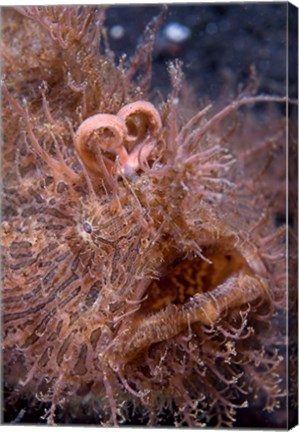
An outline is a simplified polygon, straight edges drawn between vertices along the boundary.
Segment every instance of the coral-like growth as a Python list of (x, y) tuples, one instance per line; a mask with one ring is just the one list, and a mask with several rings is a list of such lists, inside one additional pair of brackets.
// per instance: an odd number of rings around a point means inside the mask
[(168, 67), (173, 89), (166, 103), (156, 106), (147, 100), (153, 35), (159, 23), (159, 17), (151, 23), (145, 33), (143, 45), (130, 62), (116, 64), (105, 37), (103, 10), (90, 7), (75, 8), (45, 7), (5, 11), (3, 25), (4, 85), (4, 147), (3, 151), (4, 193), (2, 230), (3, 268), (3, 337), (4, 383), (12, 400), (23, 395), (49, 403), (48, 422), (55, 423), (58, 408), (65, 412), (93, 411), (101, 424), (117, 424), (128, 420), (130, 406), (152, 425), (157, 425), (164, 409), (171, 409), (177, 426), (233, 425), (237, 410), (255, 401), (269, 410), (276, 409), (283, 394), (284, 364), (282, 354), (284, 330), (283, 321), (285, 289), (284, 256), (284, 228), (275, 227), (275, 202), (278, 182), (273, 184), (272, 173), (278, 166), (276, 156), (284, 136), (283, 126), (272, 112), (266, 139), (252, 114), (232, 123), (238, 109), (252, 103), (273, 104), (282, 98), (241, 95), (216, 113), (210, 105), (186, 121), (178, 105), (183, 77), (180, 64), (176, 62)]

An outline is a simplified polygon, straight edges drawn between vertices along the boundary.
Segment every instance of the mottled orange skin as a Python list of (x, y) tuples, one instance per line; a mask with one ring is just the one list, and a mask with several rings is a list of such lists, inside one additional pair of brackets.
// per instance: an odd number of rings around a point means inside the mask
[[(153, 426), (164, 408), (172, 404), (177, 425), (201, 426), (205, 424), (232, 425), (238, 408), (246, 406), (254, 397), (264, 399), (267, 410), (275, 408), (283, 394), (276, 373), (284, 367), (277, 348), (283, 330), (274, 318), (278, 311), (283, 315), (284, 283), (284, 228), (275, 229), (269, 197), (269, 184), (266, 171), (268, 146), (258, 143), (261, 162), (257, 170), (255, 149), (224, 144), (231, 114), (243, 105), (254, 102), (275, 102), (269, 97), (241, 97), (216, 113), (205, 109), (186, 122), (179, 120), (178, 103), (182, 74), (178, 62), (169, 67), (174, 90), (166, 103), (159, 108), (145, 99), (147, 82), (136, 84), (134, 74), (146, 65), (153, 38), (147, 38), (143, 57), (139, 50), (130, 67), (115, 66), (110, 58), (99, 54), (98, 41), (101, 31), (102, 13), (87, 7), (79, 16), (76, 8), (23, 9), (24, 18), (8, 9), (4, 33), (5, 60), (4, 161), (3, 274), (3, 337), (4, 381), (12, 398), (24, 395), (51, 403), (47, 416), (49, 424), (55, 422), (56, 408), (80, 413), (82, 406), (98, 413), (100, 424), (118, 424), (127, 419), (126, 409), (131, 402)], [(37, 42), (24, 54), (28, 33)], [(12, 49), (13, 35), (19, 39), (18, 53)], [(40, 34), (34, 34), (38, 22)]]

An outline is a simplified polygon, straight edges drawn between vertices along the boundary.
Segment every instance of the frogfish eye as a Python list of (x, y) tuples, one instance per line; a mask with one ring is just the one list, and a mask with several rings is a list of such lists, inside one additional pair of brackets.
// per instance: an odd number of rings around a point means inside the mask
[(92, 232), (92, 227), (90, 223), (85, 221), (84, 223), (83, 221), (83, 228), (86, 233), (91, 234)]

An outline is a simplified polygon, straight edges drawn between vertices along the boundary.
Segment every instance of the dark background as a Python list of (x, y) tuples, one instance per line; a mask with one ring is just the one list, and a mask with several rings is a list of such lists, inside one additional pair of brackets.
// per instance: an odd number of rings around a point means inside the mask
[[(240, 3), (168, 5), (168, 11), (167, 16), (157, 35), (153, 55), (153, 88), (158, 87), (165, 91), (169, 85), (166, 63), (177, 58), (183, 61), (186, 79), (190, 83), (198, 97), (208, 97), (212, 100), (217, 99), (226, 80), (230, 80), (236, 90), (238, 86), (246, 83), (251, 65), (255, 65), (260, 84), (259, 91), (271, 94), (285, 94), (286, 76), (286, 33), (287, 3), (258, 3), (252, 4)], [(110, 39), (111, 49), (119, 56), (123, 53), (132, 54), (148, 22), (161, 11), (161, 6), (141, 6), (112, 6), (108, 9), (106, 24), (109, 30), (114, 25), (121, 25), (124, 30), (124, 36), (118, 40)], [(166, 37), (164, 31), (168, 23), (175, 22), (186, 26), (190, 31), (190, 37), (181, 43), (170, 42)], [(290, 67), (291, 72), (295, 69)]]

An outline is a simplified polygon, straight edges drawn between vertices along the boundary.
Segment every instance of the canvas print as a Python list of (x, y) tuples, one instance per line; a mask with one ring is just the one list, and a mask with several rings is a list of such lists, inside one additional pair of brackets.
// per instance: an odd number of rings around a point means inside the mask
[(1, 8), (2, 78), (2, 199), (1, 230), (2, 271), (2, 423), (25, 424), (216, 428), (289, 428), (297, 424), (297, 252), (298, 21), (296, 8), (288, 3), (233, 3), (214, 4), (9, 6)]

